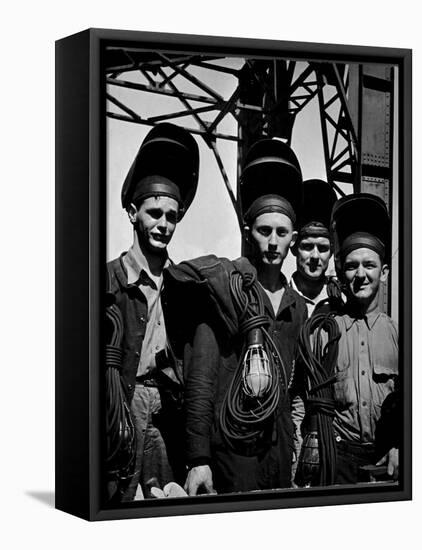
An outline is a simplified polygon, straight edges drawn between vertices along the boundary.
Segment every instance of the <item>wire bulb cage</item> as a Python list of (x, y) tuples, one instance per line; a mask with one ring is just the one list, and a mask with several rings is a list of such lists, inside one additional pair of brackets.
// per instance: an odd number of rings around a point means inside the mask
[(300, 486), (307, 487), (320, 485), (320, 465), (319, 440), (317, 431), (310, 431), (305, 436), (302, 445), (300, 453), (296, 475), (296, 481)]
[(269, 361), (268, 356), (261, 344), (251, 344), (247, 349), (243, 361), (243, 367), (242, 378), (244, 391), (249, 397), (260, 398), (266, 394), (271, 385), (272, 377), (269, 366)]

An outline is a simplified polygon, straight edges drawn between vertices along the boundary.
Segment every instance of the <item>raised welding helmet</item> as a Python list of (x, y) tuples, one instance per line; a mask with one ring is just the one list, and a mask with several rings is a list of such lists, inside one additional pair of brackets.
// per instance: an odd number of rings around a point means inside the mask
[(168, 123), (162, 123), (153, 127), (144, 139), (124, 181), (121, 194), (122, 207), (126, 209), (132, 203), (136, 203), (151, 196), (168, 196), (175, 199), (179, 204), (179, 220), (183, 217), (193, 200), (197, 189), (199, 168), (199, 152), (197, 142), (190, 133), (181, 127)]
[(246, 154), (245, 161), (243, 166), (240, 184), (240, 196), (245, 224), (249, 225), (258, 215), (268, 212), (280, 212), (286, 214), (295, 224), (299, 216), (302, 202), (302, 173), (297, 157), (291, 148), (281, 140), (265, 138), (254, 143)]
[(317, 179), (311, 179), (303, 182), (303, 202), (298, 223), (298, 229), (299, 233), (297, 243), (303, 238), (310, 236), (318, 236), (325, 237), (330, 239), (330, 225), (332, 210), (337, 198), (336, 194), (332, 186), (323, 180)]
[(368, 248), (377, 252), (383, 262), (389, 264), (391, 259), (391, 220), (385, 202), (378, 196), (367, 193), (349, 195), (338, 200), (334, 205), (331, 220), (331, 227), (334, 240), (336, 260), (336, 264), (339, 268), (346, 256), (351, 252), (359, 248)]

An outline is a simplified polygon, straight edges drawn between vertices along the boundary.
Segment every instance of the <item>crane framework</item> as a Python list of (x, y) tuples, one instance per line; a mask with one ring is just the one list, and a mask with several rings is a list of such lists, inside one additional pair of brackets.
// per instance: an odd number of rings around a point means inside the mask
[[(164, 121), (170, 121), (181, 125), (193, 134), (201, 137), (213, 153), (242, 232), (242, 210), (238, 190), (240, 183), (240, 169), (245, 153), (253, 142), (263, 137), (277, 137), (290, 144), (296, 117), (313, 99), (318, 103), (322, 141), (326, 171), (326, 178), (340, 196), (354, 192), (370, 192), (383, 198), (391, 213), (392, 203), (393, 151), (394, 67), (385, 65), (370, 65), (288, 60), (282, 59), (230, 58), (205, 55), (145, 51), (135, 48), (108, 47), (105, 54), (107, 117), (131, 123), (152, 126)], [(167, 111), (157, 115), (142, 111), (143, 101), (130, 101), (117, 92), (119, 88), (129, 90), (132, 98), (134, 94), (154, 94), (173, 99)], [(237, 182), (230, 182), (219, 147), (223, 141), (237, 142)], [(386, 286), (380, 296), (380, 305), (384, 311), (390, 311), (390, 286)], [(223, 131), (228, 126), (236, 131)]]

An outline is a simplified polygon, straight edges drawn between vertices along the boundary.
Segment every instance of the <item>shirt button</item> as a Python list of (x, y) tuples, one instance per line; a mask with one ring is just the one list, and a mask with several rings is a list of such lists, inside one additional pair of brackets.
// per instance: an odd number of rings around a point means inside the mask
[(159, 321), (156, 323), (160, 326), (161, 325), (161, 321)]
[(141, 316), (140, 319), (141, 322), (145, 322), (145, 317), (143, 316)]
[(365, 375), (366, 371), (364, 370), (362, 370), (361, 373), (363, 375)]
[(361, 345), (364, 346), (365, 344), (365, 342), (363, 341), (361, 341)]
[(341, 440), (341, 436), (337, 435), (335, 438), (336, 442), (340, 442)]
[(135, 352), (135, 356), (138, 357), (140, 356), (140, 353), (139, 352)]
[(365, 407), (367, 404), (366, 400), (365, 402), (364, 400), (362, 403), (362, 407), (363, 405)]

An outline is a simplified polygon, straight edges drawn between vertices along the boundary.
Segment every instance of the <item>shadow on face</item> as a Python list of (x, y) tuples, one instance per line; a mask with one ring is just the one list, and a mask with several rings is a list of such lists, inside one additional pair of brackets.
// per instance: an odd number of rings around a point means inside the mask
[(179, 208), (178, 202), (173, 198), (165, 196), (152, 196), (145, 199), (137, 206), (131, 204), (128, 210), (129, 218), (137, 233), (140, 245), (146, 247), (151, 253), (159, 253), (164, 251), (169, 243), (175, 231), (178, 216)]
[(292, 220), (284, 214), (277, 212), (262, 213), (254, 220), (250, 228), (246, 228), (247, 254), (257, 264), (277, 266), (281, 266), (291, 246), (293, 246), (297, 233), (293, 228)]
[(371, 249), (367, 248), (359, 248), (352, 251), (346, 256), (342, 262), (342, 282), (344, 283), (348, 297), (351, 301), (363, 306), (369, 306), (377, 301), (380, 284), (386, 282), (388, 278), (389, 270), (388, 265), (383, 263), (378, 253)]
[(299, 241), (294, 248), (294, 253), (296, 257), (296, 264), (298, 272), (304, 277), (311, 280), (317, 280), (323, 278), (328, 268), (330, 259), (332, 254), (330, 241), (327, 237), (317, 236), (306, 236)]

